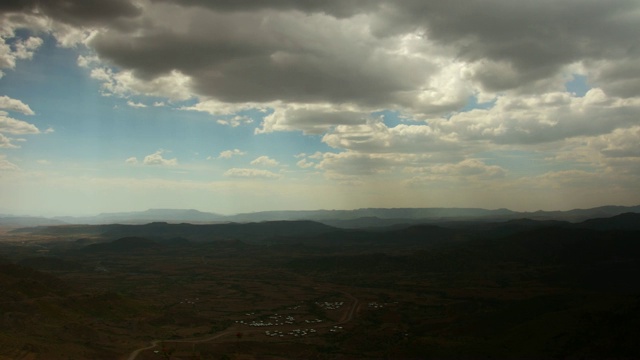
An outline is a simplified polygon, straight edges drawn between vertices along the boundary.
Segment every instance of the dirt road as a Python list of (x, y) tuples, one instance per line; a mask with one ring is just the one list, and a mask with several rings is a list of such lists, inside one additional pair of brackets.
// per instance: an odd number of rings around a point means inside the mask
[[(232, 330), (228, 329), (213, 335), (203, 338), (180, 339), (170, 340), (153, 340), (150, 345), (145, 347), (134, 350), (129, 356), (126, 360), (135, 360), (139, 353), (145, 350), (149, 350), (159, 346), (157, 345), (163, 342), (170, 343), (198, 343), (211, 341), (222, 337), (231, 335), (237, 332)], [(247, 332), (255, 332), (251, 330)], [(260, 331), (255, 330), (256, 333)]]

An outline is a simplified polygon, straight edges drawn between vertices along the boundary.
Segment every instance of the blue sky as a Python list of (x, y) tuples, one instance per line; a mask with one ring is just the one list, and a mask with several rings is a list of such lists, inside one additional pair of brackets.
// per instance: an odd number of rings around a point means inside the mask
[(157, 0), (115, 0), (107, 3), (71, 1), (63, 8), (55, 1), (0, 5), (0, 214), (31, 215), (82, 215), (153, 208), (192, 208), (226, 214), (266, 210), (347, 209), (366, 207), (477, 207), (535, 211), (640, 203), (640, 78), (638, 40), (640, 5), (633, 0), (607, 4), (566, 0), (534, 3), (525, 9), (513, 1), (497, 0), (472, 9), (435, 1), (329, 1), (321, 3), (250, 1), (240, 3)]

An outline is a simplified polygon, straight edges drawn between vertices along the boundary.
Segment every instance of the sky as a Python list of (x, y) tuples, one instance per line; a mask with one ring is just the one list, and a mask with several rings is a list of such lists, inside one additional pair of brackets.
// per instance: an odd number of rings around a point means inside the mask
[(634, 0), (403, 0), (11, 0), (0, 2), (0, 215), (83, 215), (154, 208), (196, 209), (224, 214), (273, 210), (350, 209), (373, 207), (458, 207), (507, 208), (518, 211), (561, 210), (609, 205), (639, 205), (640, 197), (640, 1)]

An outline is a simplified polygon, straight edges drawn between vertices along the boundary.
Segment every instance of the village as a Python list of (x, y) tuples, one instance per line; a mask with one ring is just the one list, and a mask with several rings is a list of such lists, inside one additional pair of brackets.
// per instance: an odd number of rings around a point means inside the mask
[[(274, 313), (256, 317), (256, 312), (244, 313), (244, 315), (253, 319), (245, 319), (235, 320), (235, 323), (241, 326), (254, 327), (268, 327), (269, 329), (264, 331), (264, 335), (268, 337), (275, 337), (280, 338), (289, 336), (296, 337), (302, 337), (324, 333), (333, 333), (343, 330), (342, 321), (334, 325), (329, 324), (331, 321), (318, 318), (306, 319), (302, 319), (299, 317), (306, 317), (298, 314), (298, 318), (292, 314), (284, 314)], [(344, 301), (317, 301), (313, 304), (324, 311), (329, 311), (329, 316), (333, 317), (337, 313), (342, 309), (345, 303)], [(290, 310), (296, 310), (300, 308), (300, 305), (287, 308)], [(302, 325), (303, 323), (306, 327), (301, 327), (293, 328), (293, 325)]]

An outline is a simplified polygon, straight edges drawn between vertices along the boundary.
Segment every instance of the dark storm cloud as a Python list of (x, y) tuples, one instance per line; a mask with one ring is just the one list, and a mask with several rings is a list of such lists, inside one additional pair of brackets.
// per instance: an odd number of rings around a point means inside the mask
[[(177, 68), (187, 74), (194, 74), (207, 69), (215, 68), (226, 62), (241, 58), (258, 57), (266, 53), (266, 49), (262, 49), (259, 44), (251, 45), (235, 41), (229, 38), (218, 38), (214, 35), (208, 38), (196, 36), (192, 34), (178, 34), (165, 30), (148, 32), (143, 36), (130, 36), (126, 33), (114, 34), (107, 33), (98, 35), (91, 43), (96, 51), (102, 56), (123, 68), (134, 70), (139, 77), (146, 78), (152, 78), (169, 72)], [(217, 30), (212, 30), (213, 34)]]
[[(103, 32), (93, 38), (91, 45), (103, 59), (107, 59), (121, 68), (133, 70), (139, 78), (150, 79), (177, 70), (191, 77), (194, 91), (201, 95), (210, 96), (225, 102), (268, 102), (277, 100), (299, 102), (352, 102), (371, 106), (393, 103), (392, 94), (412, 90), (424, 82), (432, 68), (427, 60), (411, 61), (402, 56), (387, 54), (370, 42), (384, 43), (361, 30), (366, 24), (349, 29), (347, 24), (329, 16), (306, 17), (299, 14), (284, 14), (270, 11), (250, 13), (223, 13), (191, 8), (184, 10), (181, 16), (172, 14), (173, 7), (158, 9), (153, 20), (143, 21), (146, 25), (138, 29), (136, 36), (117, 30)], [(173, 28), (164, 27), (164, 18), (173, 20)]]
[(207, 0), (152, 0), (152, 2), (169, 3), (176, 4), (182, 6), (194, 6), (207, 8), (222, 11), (250, 11), (270, 9), (275, 10), (296, 10), (308, 13), (320, 12), (332, 15), (341, 18), (350, 16), (374, 9), (382, 2), (378, 0), (273, 0), (269, 1), (259, 0), (219, 0), (215, 1)]
[(618, 60), (611, 61), (605, 64), (601, 64), (593, 74), (592, 78), (592, 82), (598, 84), (604, 84), (604, 88), (608, 94), (615, 96), (626, 97), (632, 97), (640, 95), (640, 62), (637, 57), (630, 57), (628, 58), (622, 58)]
[(139, 81), (149, 81), (176, 71), (189, 76), (192, 94), (229, 103), (275, 101), (305, 103), (355, 104), (370, 109), (392, 108), (416, 114), (442, 114), (459, 110), (479, 88), (490, 93), (515, 90), (520, 93), (540, 93), (564, 85), (557, 80), (573, 64), (581, 64), (592, 86), (599, 86), (609, 95), (631, 97), (639, 95), (637, 64), (639, 55), (640, 3), (634, 0), (605, 1), (587, 0), (449, 0), (370, 1), (366, 0), (217, 0), (151, 0), (134, 3), (130, 0), (78, 0), (22, 1), (8, 0), (0, 5), (3, 11), (39, 11), (68, 25), (101, 27), (89, 43), (99, 56), (122, 71), (130, 70)]
[(219, 68), (223, 75), (207, 73), (196, 75), (195, 88), (198, 93), (207, 94), (226, 102), (242, 102), (246, 101), (267, 102), (279, 100), (307, 103), (320, 103), (324, 102), (337, 103), (351, 102), (366, 106), (392, 105), (388, 101), (389, 94), (398, 91), (411, 89), (409, 85), (385, 74), (373, 72), (366, 74), (356, 72), (356, 64), (345, 64), (325, 62), (320, 57), (296, 55), (293, 62), (285, 65), (272, 62), (268, 57), (247, 58), (226, 63)]
[[(429, 64), (406, 66), (405, 59), (394, 59), (390, 56), (374, 58), (377, 50), (391, 42), (398, 43), (397, 35), (420, 32), (425, 40), (453, 50), (457, 60), (470, 63), (469, 78), (491, 92), (519, 89), (537, 91), (540, 82), (555, 77), (566, 65), (587, 60), (636, 59), (639, 55), (638, 37), (640, 22), (637, 15), (638, 2), (629, 0), (606, 2), (589, 0), (539, 1), (490, 0), (486, 1), (308, 1), (281, 0), (259, 1), (152, 0), (152, 4), (163, 5), (163, 9), (155, 9), (149, 19), (139, 22), (135, 37), (129, 32), (103, 31), (92, 43), (99, 54), (122, 68), (134, 70), (140, 78), (150, 78), (176, 70), (191, 76), (197, 93), (227, 102), (255, 101), (344, 102), (383, 106), (416, 104), (411, 92), (428, 86)], [(625, 79), (632, 73), (617, 71), (600, 71), (596, 82), (611, 94), (627, 96), (638, 94), (639, 88)], [(113, 2), (111, 14), (136, 15), (136, 8), (126, 2)], [(341, 27), (348, 16), (353, 22), (362, 21), (361, 30)], [(154, 22), (151, 18), (163, 12), (177, 15)], [(81, 14), (89, 4), (67, 12), (69, 16)], [(306, 13), (307, 17), (284, 12), (282, 10), (296, 10)], [(427, 59), (439, 54), (427, 52), (422, 54)], [(366, 14), (366, 19), (358, 18), (358, 14)]]
[(374, 29), (379, 36), (403, 31), (408, 27), (424, 29), (426, 37), (444, 44), (448, 44), (456, 48), (459, 57), (471, 61), (484, 61), (505, 62), (512, 65), (518, 76), (512, 81), (500, 79), (498, 73), (485, 76), (481, 73), (476, 76), (487, 89), (495, 91), (510, 89), (555, 74), (562, 66), (584, 59), (616, 59), (622, 57), (637, 57), (640, 51), (638, 37), (640, 22), (637, 15), (639, 3), (634, 0), (608, 1), (582, 0), (567, 0), (515, 1), (496, 0), (480, 1), (455, 0), (451, 1), (404, 1), (395, 3), (378, 14)]
[(36, 1), (13, 0), (5, 0), (7, 1), (0, 2), (0, 12), (6, 12), (23, 11), (33, 7), (33, 5), (32, 4)]
[[(8, 0), (0, 6), (5, 11), (39, 11), (64, 23), (81, 26), (98, 25), (105, 26), (90, 43), (100, 56), (123, 70), (132, 70), (140, 80), (151, 80), (175, 70), (191, 77), (194, 93), (226, 102), (265, 102), (274, 101), (352, 103), (370, 107), (435, 108), (420, 93), (440, 86), (429, 81), (438, 71), (432, 60), (444, 55), (455, 61), (467, 63), (466, 79), (490, 92), (517, 90), (536, 92), (569, 65), (578, 62), (616, 61), (625, 66), (605, 64), (592, 71), (591, 80), (610, 94), (629, 97), (639, 94), (635, 64), (640, 53), (638, 1), (552, 0), (527, 1), (517, 0), (427, 0), (384, 1), (352, 0), (217, 0), (152, 0), (135, 4), (130, 0), (30, 0), (24, 1)], [(427, 48), (401, 49), (402, 36), (420, 33)], [(445, 113), (463, 104), (469, 92), (460, 90), (459, 95), (440, 110)]]
[(0, 3), (0, 12), (41, 12), (57, 20), (73, 25), (87, 25), (104, 24), (119, 18), (130, 18), (135, 17), (141, 14), (141, 9), (132, 4), (130, 0), (19, 0), (9, 0)]

